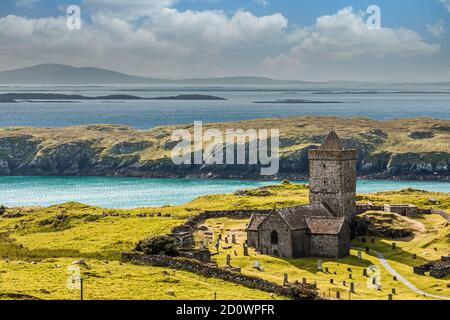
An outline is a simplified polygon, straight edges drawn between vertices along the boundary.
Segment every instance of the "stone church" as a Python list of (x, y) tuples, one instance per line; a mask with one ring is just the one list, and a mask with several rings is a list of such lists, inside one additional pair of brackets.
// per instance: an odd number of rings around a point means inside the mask
[(337, 258), (349, 255), (350, 245), (350, 224), (356, 213), (356, 168), (357, 150), (345, 150), (341, 140), (333, 129), (326, 138), (324, 143), (317, 149), (309, 151), (310, 184), (309, 205), (276, 209), (267, 215), (253, 214), (246, 229), (248, 246), (255, 248), (262, 253), (287, 258), (295, 258), (311, 256)]

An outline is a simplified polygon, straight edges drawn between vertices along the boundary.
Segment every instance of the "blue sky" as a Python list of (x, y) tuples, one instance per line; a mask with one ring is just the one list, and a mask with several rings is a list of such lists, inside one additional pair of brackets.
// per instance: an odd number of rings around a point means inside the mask
[[(91, 65), (148, 76), (177, 78), (198, 76), (255, 75), (308, 80), (330, 80), (433, 81), (450, 80), (450, 0), (380, 0), (376, 1), (312, 0), (132, 0), (125, 1), (111, 0), (2, 0), (0, 4), (0, 40), (4, 44), (0, 49), (0, 70), (40, 63), (63, 63), (80, 66)], [(80, 5), (83, 22), (81, 30), (68, 30), (65, 26), (65, 8), (70, 4)], [(382, 30), (371, 32), (364, 30), (367, 7), (373, 4), (380, 6)]]

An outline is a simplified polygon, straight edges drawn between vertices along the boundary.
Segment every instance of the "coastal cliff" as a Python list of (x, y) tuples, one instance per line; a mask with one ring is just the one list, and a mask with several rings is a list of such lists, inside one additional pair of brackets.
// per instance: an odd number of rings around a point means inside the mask
[[(259, 165), (174, 165), (171, 160), (171, 150), (175, 143), (170, 140), (173, 130), (181, 128), (192, 130), (192, 125), (160, 127), (144, 131), (116, 125), (89, 125), (63, 128), (0, 128), (0, 175), (86, 175), (152, 177), (188, 177), (260, 179), (260, 169)], [(204, 130), (215, 128), (224, 131), (229, 128), (238, 129), (280, 129), (280, 171), (276, 178), (302, 179), (307, 178), (308, 166), (308, 150), (315, 148), (320, 144), (331, 127), (335, 128), (342, 138), (347, 148), (354, 148), (358, 150), (357, 172), (359, 177), (387, 179), (421, 179), (450, 180), (450, 121), (424, 118), (378, 121), (365, 118), (297, 117), (298, 118), (263, 119), (230, 123), (217, 123), (204, 125)]]

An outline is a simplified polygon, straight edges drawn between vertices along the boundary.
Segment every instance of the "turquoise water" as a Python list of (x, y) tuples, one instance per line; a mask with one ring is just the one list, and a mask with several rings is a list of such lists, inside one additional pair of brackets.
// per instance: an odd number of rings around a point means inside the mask
[[(181, 204), (190, 201), (199, 196), (210, 194), (230, 193), (240, 189), (281, 183), (276, 181), (219, 180), (185, 179), (147, 179), (112, 177), (0, 177), (0, 204), (10, 207), (35, 205), (46, 206), (72, 201), (110, 208), (133, 208), (137, 207), (171, 205)], [(450, 192), (450, 182), (393, 181), (373, 180), (359, 180), (357, 186), (358, 193), (367, 193), (386, 190), (396, 190), (409, 187), (431, 191)], [(299, 181), (300, 184), (306, 181)]]

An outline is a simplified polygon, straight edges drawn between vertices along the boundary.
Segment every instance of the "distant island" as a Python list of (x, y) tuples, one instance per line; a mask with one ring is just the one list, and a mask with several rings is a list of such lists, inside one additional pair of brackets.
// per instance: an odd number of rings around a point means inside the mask
[(219, 97), (209, 95), (195, 94), (180, 94), (182, 95), (164, 97), (150, 98), (150, 100), (227, 100), (227, 99)]
[(34, 100), (44, 100), (38, 102), (74, 102), (74, 100), (226, 100), (226, 99), (219, 97), (209, 95), (193, 94), (180, 95), (174, 96), (150, 98), (146, 98), (130, 95), (111, 95), (91, 97), (82, 95), (72, 95), (48, 93), (8, 93), (6, 94), (0, 94), (0, 103), (11, 103), (23, 101), (28, 102), (36, 102)]
[(256, 101), (252, 103), (263, 104), (271, 104), (275, 103), (280, 104), (326, 104), (324, 103), (331, 104), (336, 104), (343, 103), (345, 102), (335, 101), (318, 101), (314, 100), (296, 99), (281, 99), (283, 100), (265, 101)]

